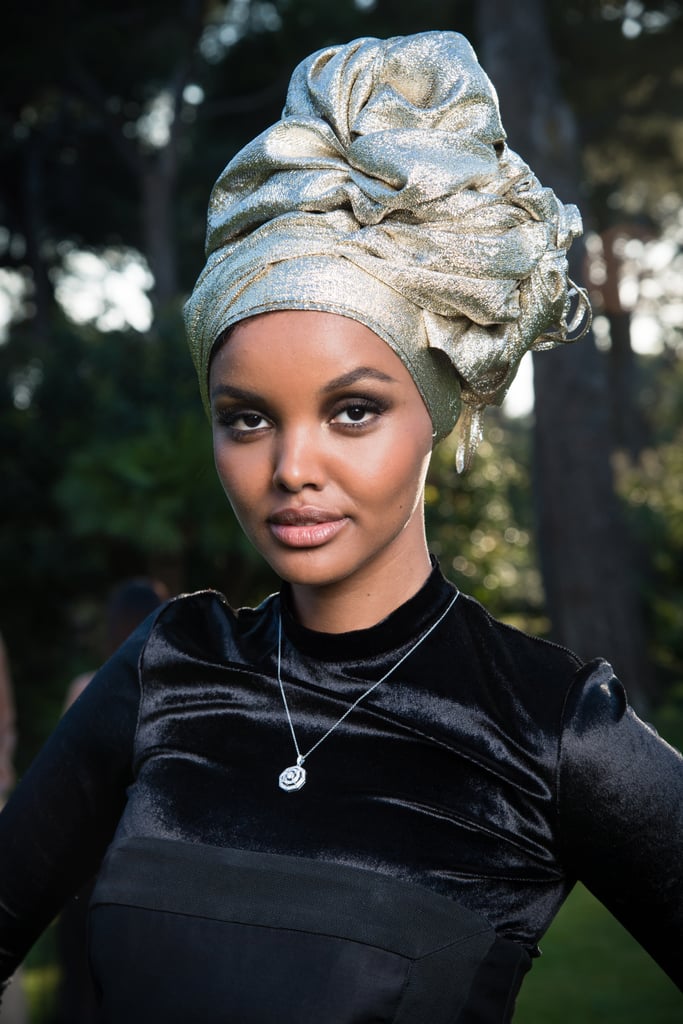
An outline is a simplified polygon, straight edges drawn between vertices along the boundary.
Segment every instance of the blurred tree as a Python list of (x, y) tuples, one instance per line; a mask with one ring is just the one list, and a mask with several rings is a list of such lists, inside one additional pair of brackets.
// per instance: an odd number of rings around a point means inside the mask
[(210, 429), (198, 399), (195, 379), (190, 371), (184, 335), (179, 329), (180, 311), (157, 319), (155, 337), (135, 346), (136, 352), (125, 354), (125, 346), (97, 343), (89, 368), (91, 406), (90, 441), (70, 450), (53, 493), (69, 524), (71, 534), (105, 550), (110, 545), (136, 550), (146, 560), (146, 569), (163, 579), (173, 592), (211, 584), (225, 588), (236, 597), (254, 593), (253, 578), (261, 585), (271, 576), (238, 527), (220, 487), (213, 465)]
[(629, 520), (642, 548), (651, 553), (650, 570), (645, 580), (646, 623), (651, 641), (651, 651), (661, 688), (677, 706), (683, 723), (683, 604), (681, 597), (683, 582), (683, 406), (683, 363), (671, 352), (666, 359), (660, 359), (646, 367), (647, 393), (653, 410), (654, 444), (644, 449), (635, 462), (623, 452), (616, 462), (617, 487), (626, 504)]
[[(15, 671), (21, 734), (29, 747), (60, 708), (63, 683), (78, 670), (86, 610), (124, 574), (163, 569), (176, 586), (219, 585), (237, 600), (253, 600), (270, 585), (237, 532), (211, 471), (209, 435), (195, 393), (193, 371), (183, 343), (179, 308), (201, 266), (206, 198), (219, 170), (240, 145), (279, 116), (293, 64), (317, 47), (363, 35), (387, 35), (450, 27), (472, 36), (477, 5), (469, 0), (345, 0), (325, 6), (314, 0), (183, 0), (170, 6), (157, 0), (106, 0), (95, 6), (74, 0), (48, 6), (27, 0), (13, 7), (12, 31), (4, 37), (0, 133), (0, 292), (13, 322), (0, 352), (0, 469), (3, 479), (0, 616)], [(681, 4), (673, 0), (613, 2), (547, 0), (545, 5), (561, 86), (577, 113), (586, 142), (584, 187), (592, 193), (595, 227), (601, 231), (646, 215), (654, 233), (668, 216), (673, 259), (679, 244), (675, 220), (683, 173), (680, 121)], [(430, 528), (448, 571), (498, 613), (511, 609), (516, 621), (543, 629), (542, 598), (530, 535), (530, 503), (522, 439), (501, 420), (502, 437), (484, 451), (469, 480), (454, 481), (447, 449), (436, 459), (430, 486)], [(574, 404), (578, 393), (563, 370), (562, 353), (548, 357), (549, 401)], [(487, 37), (514, 23), (515, 8), (506, 6)], [(575, 443), (554, 460), (583, 461)], [(538, 56), (527, 42), (514, 52), (519, 61)], [(664, 325), (664, 304), (653, 302), (651, 315)], [(508, 88), (489, 64), (506, 103)], [(513, 136), (516, 107), (504, 114)], [(29, 703), (38, 716), (27, 736)], [(534, 110), (537, 96), (519, 110)], [(34, 698), (49, 693), (43, 709)], [(585, 446), (598, 447), (591, 431)]]
[[(610, 460), (613, 448), (604, 362), (590, 340), (548, 355), (534, 356), (536, 493), (541, 560), (554, 637), (585, 657), (604, 656), (610, 658), (638, 704), (650, 688), (651, 675), (647, 659), (631, 549), (623, 529), (612, 481)], [(554, 188), (564, 201), (579, 201), (578, 139), (574, 117), (559, 87), (556, 63), (541, 0), (524, 0), (511, 9), (497, 0), (478, 0), (477, 11), (483, 63), (500, 91), (503, 117), (512, 147), (524, 156), (544, 183)], [(582, 280), (580, 245), (574, 246), (571, 255), (574, 279)]]

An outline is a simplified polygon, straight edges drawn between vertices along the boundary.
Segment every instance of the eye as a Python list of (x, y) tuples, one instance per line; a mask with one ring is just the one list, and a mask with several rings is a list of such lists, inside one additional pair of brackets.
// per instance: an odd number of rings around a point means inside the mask
[(235, 413), (231, 419), (231, 425), (235, 427), (249, 431), (260, 428), (268, 423), (261, 414), (255, 412)]
[(345, 409), (334, 418), (341, 422), (348, 422), (359, 423), (366, 419), (370, 413), (370, 409), (366, 406), (362, 405), (353, 405)]
[(332, 421), (339, 426), (358, 429), (368, 426), (378, 418), (386, 409), (386, 405), (376, 400), (361, 399), (345, 402), (333, 415)]
[(239, 440), (262, 431), (270, 426), (269, 420), (261, 413), (249, 410), (231, 410), (227, 409), (215, 411), (215, 419), (218, 425), (227, 428), (233, 438)]

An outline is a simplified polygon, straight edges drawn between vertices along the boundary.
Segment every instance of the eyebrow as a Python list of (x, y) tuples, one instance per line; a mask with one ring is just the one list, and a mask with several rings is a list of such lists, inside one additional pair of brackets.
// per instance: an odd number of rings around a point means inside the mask
[(211, 391), (210, 396), (211, 400), (223, 396), (233, 398), (239, 401), (254, 403), (262, 399), (258, 393), (226, 384), (217, 384)]
[(328, 393), (351, 386), (361, 380), (366, 379), (371, 379), (386, 383), (397, 383), (394, 378), (375, 368), (366, 366), (360, 366), (328, 382), (322, 389), (322, 393)]
[[(328, 394), (351, 386), (366, 378), (386, 383), (396, 383), (396, 379), (373, 367), (360, 366), (329, 381), (321, 390), (323, 394)], [(228, 384), (218, 384), (211, 390), (211, 399), (224, 396), (240, 401), (254, 403), (262, 400), (262, 396), (255, 392)]]

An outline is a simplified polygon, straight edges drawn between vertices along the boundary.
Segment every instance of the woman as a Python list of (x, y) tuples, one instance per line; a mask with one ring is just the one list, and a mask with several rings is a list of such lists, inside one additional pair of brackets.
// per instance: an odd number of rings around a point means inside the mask
[(2, 971), (7, 975), (61, 904), (106, 854), (90, 907), (90, 957), (104, 1009), (111, 1021), (228, 1021), (248, 1024), (509, 1021), (517, 991), (542, 935), (577, 878), (581, 878), (681, 985), (681, 758), (635, 717), (606, 662), (583, 664), (569, 651), (503, 626), (445, 580), (427, 552), (422, 513), (424, 480), (432, 445), (461, 419), (460, 466), (471, 459), (485, 405), (500, 401), (525, 350), (568, 340), (571, 299), (585, 312), (585, 297), (566, 280), (566, 251), (581, 224), (505, 145), (494, 92), (465, 40), (450, 32), (383, 41), (367, 39), (316, 53), (295, 70), (282, 120), (239, 153), (219, 178), (210, 202), (207, 265), (187, 306), (187, 326), (204, 400), (212, 420), (217, 471), (244, 532), (284, 580), (281, 593), (235, 614), (219, 594), (208, 591), (170, 601), (129, 639), (76, 702), (4, 814), (0, 847)]

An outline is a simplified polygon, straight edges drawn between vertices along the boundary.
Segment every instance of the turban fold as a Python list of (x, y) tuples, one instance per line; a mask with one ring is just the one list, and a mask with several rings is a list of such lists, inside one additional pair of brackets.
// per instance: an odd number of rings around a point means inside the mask
[(577, 208), (563, 205), (506, 145), (496, 94), (465, 37), (453, 32), (427, 32), (388, 40), (365, 38), (319, 51), (302, 62), (293, 73), (282, 118), (239, 152), (221, 174), (210, 196), (207, 233), (207, 263), (185, 308), (186, 326), (204, 402), (208, 409), (208, 372), (213, 346), (229, 326), (246, 317), (277, 309), (316, 309), (339, 313), (364, 323), (391, 346), (410, 372), (429, 411), (437, 438), (447, 436), (464, 410), (458, 468), (467, 463), (480, 435), (483, 408), (501, 402), (526, 351), (565, 342), (589, 309), (586, 294), (568, 279), (566, 252), (582, 226)]

